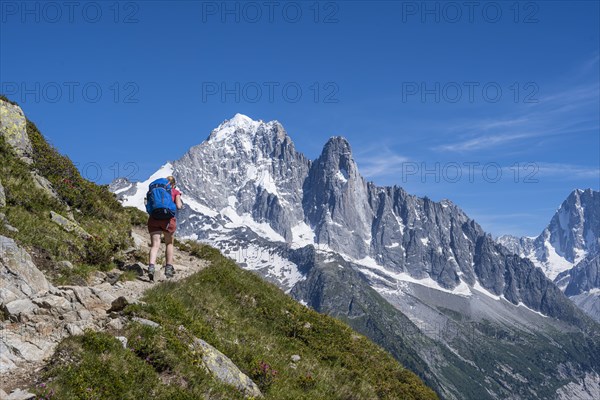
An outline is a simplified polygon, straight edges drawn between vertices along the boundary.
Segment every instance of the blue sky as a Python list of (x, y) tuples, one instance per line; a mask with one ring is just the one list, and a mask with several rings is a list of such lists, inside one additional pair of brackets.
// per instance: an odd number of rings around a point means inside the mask
[(83, 2), (41, 2), (1, 1), (0, 6), (0, 90), (18, 103), (59, 150), (71, 157), (88, 178), (104, 184), (120, 174), (143, 180), (165, 161), (180, 158), (188, 148), (203, 141), (215, 126), (239, 112), (256, 119), (281, 121), (301, 152), (316, 159), (329, 136), (342, 135), (349, 139), (361, 172), (370, 180), (382, 185), (399, 184), (411, 193), (436, 199), (450, 198), (492, 234), (538, 235), (564, 198), (575, 188), (600, 188), (599, 2), (595, 1), (480, 1), (468, 6), (463, 2), (362, 1), (232, 2), (195, 1)]

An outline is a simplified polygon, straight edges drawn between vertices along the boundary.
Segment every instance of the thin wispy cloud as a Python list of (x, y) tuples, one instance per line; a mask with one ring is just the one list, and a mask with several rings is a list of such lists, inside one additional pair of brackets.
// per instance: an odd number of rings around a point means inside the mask
[(479, 129), (485, 131), (492, 129), (501, 128), (505, 128), (517, 126), (524, 124), (528, 121), (526, 118), (514, 118), (516, 119), (500, 120), (493, 120), (481, 121), (478, 126)]
[(505, 134), (482, 136), (456, 143), (437, 146), (436, 149), (445, 151), (462, 152), (477, 150), (494, 147), (504, 143), (518, 140), (524, 138), (535, 136), (535, 134), (529, 134), (524, 133), (520, 134)]
[(494, 122), (484, 121), (469, 130), (474, 130), (482, 132), (492, 130), (494, 123), (497, 127), (508, 126), (513, 126), (512, 130), (504, 128), (501, 132), (489, 132), (485, 134), (480, 134), (471, 138), (461, 140), (457, 142), (436, 146), (433, 150), (442, 151), (448, 151), (460, 153), (495, 148), (501, 145), (520, 142), (524, 139), (528, 139), (560, 135), (574, 134), (580, 132), (598, 130), (600, 127), (597, 120), (586, 118), (581, 118), (575, 121), (567, 119), (546, 121), (541, 120), (541, 115), (532, 115), (531, 120), (520, 119), (522, 120), (498, 121)]
[(598, 70), (598, 66), (600, 63), (600, 52), (596, 52), (587, 62), (583, 63), (579, 69), (576, 72), (577, 77), (583, 76), (591, 73), (596, 74), (597, 74)]
[(560, 163), (535, 163), (539, 170), (540, 177), (550, 177), (576, 179), (583, 179), (596, 178), (600, 180), (600, 167), (594, 167), (577, 165)]
[(356, 153), (357, 162), (361, 174), (368, 179), (373, 179), (386, 176), (395, 175), (402, 172), (403, 164), (409, 161), (409, 158), (396, 153), (388, 147), (384, 146), (382, 147), (374, 147), (366, 149), (357, 154)]
[(572, 105), (574, 104), (581, 105), (581, 103), (594, 102), (598, 103), (599, 88), (598, 84), (588, 86), (584, 86), (576, 87), (572, 89), (568, 89), (562, 92), (556, 93), (552, 95), (543, 97), (543, 102), (547, 103), (551, 102), (563, 105)]
[[(517, 144), (527, 139), (552, 135), (575, 133), (600, 129), (598, 118), (591, 119), (590, 115), (597, 115), (597, 109), (600, 99), (600, 86), (595, 75), (591, 78), (592, 84), (580, 82), (576, 85), (562, 84), (562, 89), (540, 98), (540, 102), (528, 104), (519, 104), (512, 115), (494, 120), (486, 119), (475, 119), (447, 128), (447, 133), (457, 137), (455, 141), (434, 146), (433, 150), (438, 151), (463, 153), (495, 148), (499, 148), (504, 145)], [(598, 68), (599, 56), (596, 54), (577, 70), (588, 75), (593, 68)]]

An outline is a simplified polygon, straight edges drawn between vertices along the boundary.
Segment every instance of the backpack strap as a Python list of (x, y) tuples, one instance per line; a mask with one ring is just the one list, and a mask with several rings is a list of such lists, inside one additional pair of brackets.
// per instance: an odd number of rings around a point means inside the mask
[(151, 184), (149, 188), (151, 189), (149, 190), (156, 188), (163, 188), (166, 190), (171, 191), (171, 185), (167, 183), (168, 184), (155, 183), (153, 184)]

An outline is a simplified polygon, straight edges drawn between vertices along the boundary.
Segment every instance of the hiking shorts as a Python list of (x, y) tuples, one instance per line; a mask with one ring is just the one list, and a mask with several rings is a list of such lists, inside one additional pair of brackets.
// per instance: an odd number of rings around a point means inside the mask
[(176, 230), (176, 218), (174, 217), (168, 220), (159, 220), (152, 217), (149, 217), (147, 225), (148, 231), (150, 234), (159, 233), (165, 233), (167, 232), (173, 234)]

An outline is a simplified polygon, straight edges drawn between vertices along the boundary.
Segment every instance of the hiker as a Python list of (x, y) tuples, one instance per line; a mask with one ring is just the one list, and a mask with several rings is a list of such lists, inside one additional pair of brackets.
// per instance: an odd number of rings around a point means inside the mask
[(154, 282), (155, 270), (155, 264), (161, 241), (161, 234), (164, 233), (164, 239), (166, 246), (166, 254), (165, 277), (172, 278), (175, 272), (173, 265), (173, 246), (174, 234), (176, 230), (176, 211), (182, 208), (181, 192), (176, 189), (176, 182), (173, 176), (169, 176), (166, 178), (161, 178), (154, 181), (150, 184), (148, 192), (146, 196), (146, 210), (150, 214), (147, 225), (149, 233), (151, 237), (151, 246), (149, 260), (148, 275), (150, 280)]

